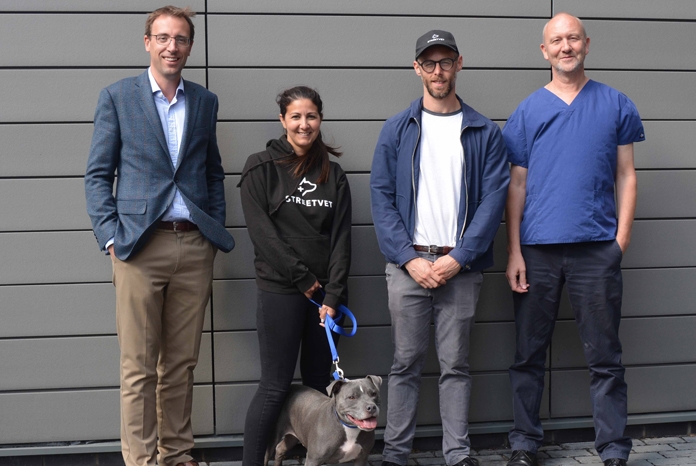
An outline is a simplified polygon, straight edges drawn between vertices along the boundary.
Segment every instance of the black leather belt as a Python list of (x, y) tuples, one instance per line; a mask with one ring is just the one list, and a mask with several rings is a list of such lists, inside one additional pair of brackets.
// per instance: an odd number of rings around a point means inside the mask
[(162, 221), (158, 224), (158, 228), (161, 229), (179, 232), (195, 231), (199, 229), (197, 225), (191, 222), (186, 221), (178, 222), (168, 222)]
[(421, 252), (425, 252), (430, 254), (441, 255), (446, 255), (455, 248), (446, 246), (440, 246), (432, 245), (428, 246), (418, 245), (414, 245), (414, 250)]

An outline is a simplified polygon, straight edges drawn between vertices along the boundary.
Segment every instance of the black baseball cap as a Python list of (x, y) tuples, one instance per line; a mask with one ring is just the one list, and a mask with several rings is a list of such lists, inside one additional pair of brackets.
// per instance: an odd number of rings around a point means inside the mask
[(456, 52), (459, 56), (459, 52), (454, 38), (452, 34), (446, 31), (440, 30), (432, 30), (417, 39), (416, 46), (416, 59), (429, 47), (437, 45), (441, 45), (449, 48)]

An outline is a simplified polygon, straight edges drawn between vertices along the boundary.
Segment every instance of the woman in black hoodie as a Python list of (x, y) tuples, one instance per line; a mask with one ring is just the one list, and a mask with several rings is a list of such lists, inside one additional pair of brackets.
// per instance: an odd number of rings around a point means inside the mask
[[(265, 150), (249, 156), (240, 180), (242, 207), (255, 254), (256, 283), (258, 288), (257, 327), (260, 348), (261, 376), (258, 389), (248, 409), (245, 426), (243, 466), (261, 465), (270, 436), (293, 378), (298, 354), (301, 348), (300, 366), (303, 384), (324, 392), (330, 381), (331, 354), (323, 324), (326, 314), (334, 316), (339, 305), (346, 304), (348, 271), (350, 267), (351, 197), (346, 175), (337, 163), (329, 161), (329, 154), (339, 157), (341, 152), (322, 141), (320, 127), (323, 116), (321, 98), (315, 90), (301, 85), (284, 91), (276, 99), (280, 109), (280, 119), (286, 135), (268, 142)], [(307, 298), (321, 296), (320, 289), (324, 292), (323, 305), (318, 310)]]

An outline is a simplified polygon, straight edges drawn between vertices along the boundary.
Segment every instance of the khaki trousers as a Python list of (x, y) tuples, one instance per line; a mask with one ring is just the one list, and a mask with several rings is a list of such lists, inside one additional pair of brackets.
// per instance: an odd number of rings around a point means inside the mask
[(159, 465), (171, 466), (191, 460), (190, 451), (194, 444), (191, 423), (193, 372), (198, 360), (205, 308), (211, 294), (213, 261), (216, 251), (215, 247), (197, 231), (183, 232), (156, 230), (145, 247), (133, 257), (123, 262), (113, 256), (113, 280), (116, 290), (116, 306), (117, 330), (120, 348), (121, 404), (121, 433), (122, 453), (127, 466)]

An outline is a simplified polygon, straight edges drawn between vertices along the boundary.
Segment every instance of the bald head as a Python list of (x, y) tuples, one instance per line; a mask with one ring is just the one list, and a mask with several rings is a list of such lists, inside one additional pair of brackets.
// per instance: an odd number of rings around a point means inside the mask
[(584, 82), (584, 60), (589, 51), (590, 40), (580, 19), (566, 13), (558, 13), (545, 26), (543, 32), (543, 42), (540, 47), (545, 59), (551, 64), (554, 78), (561, 77), (565, 80), (570, 79)]
[(561, 27), (564, 29), (571, 28), (571, 29), (579, 27), (582, 33), (583, 39), (587, 37), (586, 31), (584, 25), (581, 20), (577, 17), (564, 12), (562, 12), (553, 16), (545, 25), (542, 32), (543, 36), (543, 42), (546, 42), (547, 38), (547, 31)]

